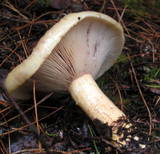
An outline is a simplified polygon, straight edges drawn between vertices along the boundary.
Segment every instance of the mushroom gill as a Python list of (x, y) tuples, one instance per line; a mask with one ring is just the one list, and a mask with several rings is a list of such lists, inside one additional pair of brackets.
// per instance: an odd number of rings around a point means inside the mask
[[(88, 18), (80, 21), (70, 30), (67, 33), (53, 50), (52, 52), (39, 69), (32, 77), (32, 79), (36, 80), (37, 89), (41, 91), (42, 90), (46, 92), (47, 91), (67, 90), (71, 82), (75, 79), (85, 74), (91, 74), (94, 79), (95, 79), (105, 72), (115, 61), (119, 55), (123, 44), (122, 39), (117, 30), (113, 30), (112, 24), (105, 22), (101, 20), (97, 21), (97, 18)], [(106, 69), (101, 71), (101, 67)]]

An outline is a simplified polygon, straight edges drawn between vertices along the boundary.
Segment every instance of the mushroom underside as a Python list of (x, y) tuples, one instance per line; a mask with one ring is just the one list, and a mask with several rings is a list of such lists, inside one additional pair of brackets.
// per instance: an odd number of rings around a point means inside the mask
[(91, 74), (95, 80), (104, 73), (115, 61), (119, 55), (123, 44), (121, 36), (118, 30), (111, 23), (107, 23), (99, 19), (95, 18), (88, 18), (79, 22), (73, 27), (71, 29), (62, 39), (59, 43), (53, 50), (49, 56), (41, 66), (37, 72), (33, 75), (31, 79), (36, 81), (36, 86), (39, 91), (51, 92), (52, 91), (62, 91), (67, 90), (71, 82), (75, 79), (85, 74)]

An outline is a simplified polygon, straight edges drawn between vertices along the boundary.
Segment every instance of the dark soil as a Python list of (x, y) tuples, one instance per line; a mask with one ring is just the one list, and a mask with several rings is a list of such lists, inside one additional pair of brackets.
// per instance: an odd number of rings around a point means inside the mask
[[(37, 96), (37, 105), (40, 136), (42, 140), (42, 145), (45, 145), (51, 153), (79, 153), (83, 154), (114, 153), (146, 153), (144, 154), (160, 153), (160, 62), (160, 5), (159, 1), (144, 1), (140, 6), (135, 3), (129, 4), (124, 0), (64, 0), (22, 0), (0, 0), (0, 76), (1, 80), (0, 99), (0, 153), (4, 154), (13, 153), (45, 153), (37, 136), (33, 131), (33, 129), (29, 129), (27, 121), (22, 118), (19, 113), (11, 103), (13, 103), (3, 89), (3, 81), (8, 72), (9, 72), (31, 54), (33, 48), (41, 36), (52, 26), (56, 23), (66, 14), (73, 12), (78, 12), (86, 10), (101, 12), (110, 16), (121, 23), (124, 29), (126, 42), (122, 54), (115, 65), (97, 81), (103, 92), (111, 98), (115, 103), (131, 120), (138, 129), (136, 133), (140, 136), (147, 146), (145, 149), (137, 149), (131, 152), (125, 152), (126, 149), (118, 149), (110, 143), (110, 127), (105, 129), (106, 135), (100, 135), (99, 131), (94, 124), (76, 104), (69, 95), (52, 99), (48, 96), (43, 97)], [(36, 116), (33, 99), (26, 102), (16, 102), (30, 121), (37, 126), (36, 120)], [(101, 130), (105, 128), (100, 126)]]

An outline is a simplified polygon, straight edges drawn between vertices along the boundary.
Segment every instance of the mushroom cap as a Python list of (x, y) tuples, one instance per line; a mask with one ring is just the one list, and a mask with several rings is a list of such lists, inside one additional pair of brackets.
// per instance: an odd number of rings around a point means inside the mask
[[(39, 41), (35, 48), (33, 50), (31, 55), (19, 65), (10, 72), (5, 80), (4, 84), (9, 93), (17, 93), (17, 91), (25, 95), (25, 91), (32, 88), (31, 87), (33, 80), (36, 80), (36, 86), (38, 90), (47, 92), (56, 91), (67, 90), (71, 82), (75, 79), (82, 75), (87, 73), (92, 75), (95, 80), (102, 75), (106, 70), (110, 68), (117, 59), (121, 52), (124, 44), (124, 37), (123, 30), (120, 24), (116, 21), (110, 17), (101, 13), (89, 11), (83, 11), (85, 12), (73, 13), (69, 14), (64, 17), (49, 30), (45, 34)], [(25, 90), (23, 88), (25, 85)]]

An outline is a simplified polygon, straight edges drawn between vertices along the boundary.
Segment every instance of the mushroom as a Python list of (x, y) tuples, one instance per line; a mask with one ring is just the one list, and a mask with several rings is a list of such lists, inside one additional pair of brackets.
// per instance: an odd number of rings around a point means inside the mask
[(36, 89), (41, 92), (48, 93), (55, 91), (57, 92), (68, 91), (76, 102), (90, 118), (90, 119), (94, 121), (96, 120), (112, 128), (112, 138), (115, 142), (113, 143), (118, 147), (125, 147), (128, 143), (128, 139), (124, 137), (124, 133), (118, 134), (119, 127), (122, 126), (126, 128), (130, 133), (132, 124), (127, 124), (125, 120), (120, 122), (120, 118), (127, 119), (124, 113), (116, 107), (112, 101), (102, 92), (94, 80), (99, 77), (114, 64), (121, 52), (124, 44), (124, 35), (123, 30), (120, 24), (110, 17), (101, 13), (89, 11), (82, 12), (68, 14), (63, 18), (49, 30), (45, 34), (40, 40), (29, 57), (11, 71), (5, 80), (4, 84), (9, 93), (10, 93), (17, 99), (26, 99), (31, 95), (33, 79), (36, 81)]

